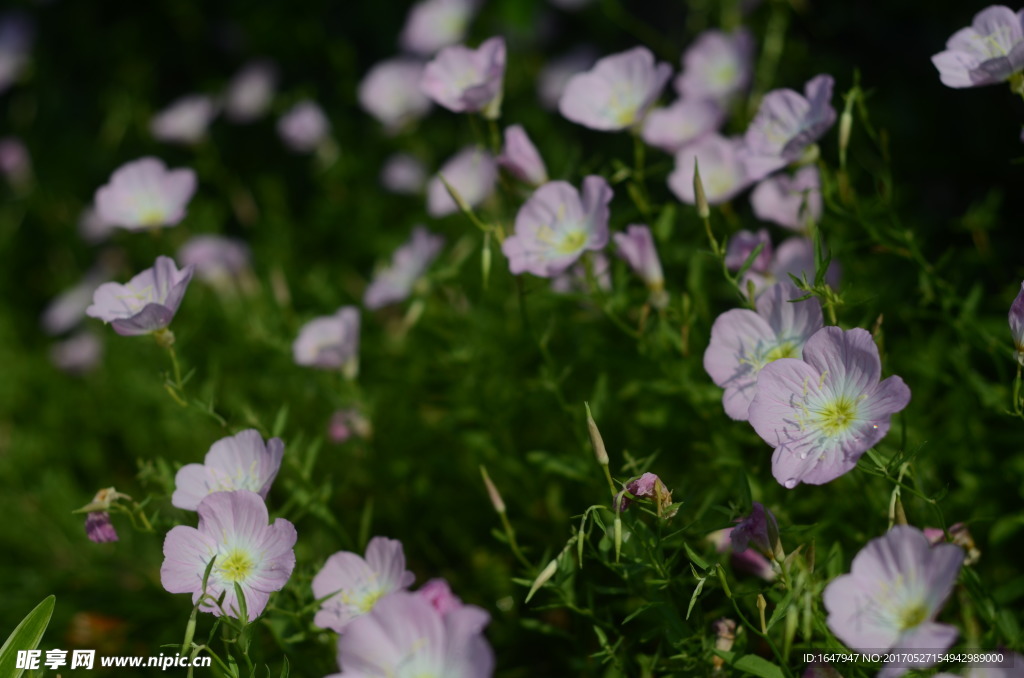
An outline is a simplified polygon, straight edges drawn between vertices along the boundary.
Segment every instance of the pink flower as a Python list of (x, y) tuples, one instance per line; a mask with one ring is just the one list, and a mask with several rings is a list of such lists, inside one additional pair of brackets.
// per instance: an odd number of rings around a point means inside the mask
[(323, 602), (314, 619), (316, 626), (341, 632), (356, 618), (371, 611), (381, 599), (396, 591), (407, 589), (415, 579), (414, 574), (405, 569), (406, 563), (401, 541), (374, 536), (367, 546), (365, 559), (354, 553), (341, 551), (332, 555), (313, 579), (312, 586), (314, 597)]
[(443, 617), (452, 612), (463, 608), (464, 606), (460, 598), (453, 593), (446, 579), (436, 578), (428, 581), (416, 592), (428, 600), (431, 604)]
[(1011, 305), (1009, 312), (1009, 324), (1014, 344), (1016, 358), (1021, 365), (1024, 365), (1024, 281), (1021, 285), (1021, 290)]
[(315, 318), (304, 325), (292, 346), (294, 359), (297, 364), (323, 369), (341, 369), (347, 376), (354, 377), (358, 371), (358, 361), (360, 318), (358, 307), (346, 306), (339, 309), (335, 315)]
[(422, 191), (426, 182), (426, 170), (423, 164), (415, 156), (405, 153), (397, 153), (388, 157), (381, 171), (380, 180), (385, 189), (397, 194), (414, 195)]
[(358, 93), (359, 102), (363, 109), (372, 115), (390, 132), (396, 132), (405, 125), (424, 116), (431, 109), (431, 100), (420, 90), (420, 84), (424, 71), (424, 64), (417, 60), (406, 58), (394, 58), (376, 64), (369, 70), (360, 83)]
[(746, 188), (751, 183), (740, 155), (741, 143), (736, 139), (727, 139), (713, 132), (684, 147), (676, 156), (675, 169), (668, 178), (668, 186), (680, 200), (688, 204), (697, 204), (694, 189), (694, 172), (695, 160), (699, 161), (699, 171), (706, 196), (709, 204), (718, 204), (727, 201)]
[(89, 331), (82, 331), (52, 346), (50, 350), (50, 360), (57, 368), (71, 375), (82, 375), (95, 369), (102, 357), (103, 351), (103, 344), (95, 334)]
[(647, 472), (627, 483), (624, 490), (615, 497), (615, 506), (618, 511), (626, 511), (632, 503), (630, 495), (634, 498), (640, 498), (652, 500), (659, 516), (668, 519), (674, 517), (679, 507), (672, 509), (672, 493), (663, 482), (657, 474)]
[(0, 14), (0, 93), (4, 92), (10, 85), (16, 82), (30, 61), (30, 53), (34, 39), (34, 24), (28, 15), (19, 11), (10, 11)]
[[(241, 589), (250, 622), (258, 618), (265, 608), (271, 593), (282, 589), (289, 579), (295, 564), (294, 546), (298, 534), (290, 521), (280, 518), (268, 525), (269, 517), (264, 501), (258, 494), (245, 490), (211, 493), (198, 505), (199, 527), (177, 526), (169, 531), (164, 542), (163, 551), (165, 558), (160, 572), (162, 585), (170, 593), (192, 593), (192, 601), (199, 604), (199, 609), (219, 616), (225, 613), (237, 619), (241, 613), (241, 606), (236, 596), (235, 584)], [(215, 560), (204, 592), (203, 577), (211, 558)], [(224, 600), (219, 606), (216, 601), (224, 594)]]
[(724, 389), (723, 406), (727, 415), (734, 420), (747, 420), (761, 374), (766, 366), (782, 358), (801, 358), (807, 340), (822, 327), (822, 315), (820, 303), (814, 298), (792, 304), (789, 300), (801, 297), (800, 293), (790, 282), (778, 282), (756, 300), (756, 312), (748, 309), (733, 309), (720, 315), (712, 326), (710, 342), (703, 359), (704, 368), (715, 383)]
[(107, 184), (98, 189), (95, 196), (95, 205), (99, 218), (108, 223), (130, 230), (135, 230), (176, 225), (184, 218), (187, 206), (195, 192), (197, 181), (195, 172), (190, 169), (168, 170), (161, 160), (151, 157), (146, 157), (124, 165), (114, 172)]
[(643, 125), (642, 138), (647, 144), (673, 154), (690, 144), (715, 131), (719, 128), (724, 118), (724, 111), (714, 102), (708, 101), (679, 99), (667, 108), (656, 108), (649, 113)]
[(997, 84), (1024, 70), (1024, 10), (1014, 13), (1010, 8), (995, 4), (976, 14), (971, 25), (956, 32), (947, 42), (947, 50), (933, 56), (931, 60), (939, 72), (942, 83), (951, 88), (963, 88)]
[(559, 109), (563, 116), (572, 121), (595, 130), (612, 131), (625, 129), (641, 122), (649, 109), (659, 96), (672, 71), (671, 66), (666, 63), (655, 64), (654, 54), (644, 47), (637, 47), (630, 50), (600, 59), (591, 70), (573, 76), (569, 81), (559, 102)]
[(32, 175), (32, 163), (28, 150), (24, 143), (17, 137), (5, 137), (0, 139), (0, 174), (4, 175), (14, 188), (23, 189), (30, 183)]
[(767, 229), (760, 229), (755, 233), (744, 230), (738, 232), (730, 238), (724, 262), (729, 271), (738, 271), (758, 246), (762, 247), (761, 251), (753, 261), (748, 270), (756, 273), (765, 274), (769, 273), (773, 260), (773, 246)]
[(852, 470), (865, 451), (880, 441), (889, 430), (891, 416), (905, 408), (910, 400), (910, 390), (898, 375), (880, 381), (881, 365), (878, 349), (869, 332), (859, 328), (845, 331), (837, 327), (825, 327), (809, 338), (803, 348), (803, 360), (785, 357), (764, 366), (758, 375), (756, 393), (749, 409), (749, 421), (763, 440), (775, 448), (772, 459), (773, 475), (779, 483), (791, 489), (801, 482), (818, 485), (826, 483)]
[(643, 280), (653, 295), (658, 298), (657, 303), (668, 301), (660, 298), (664, 296), (664, 277), (660, 262), (650, 229), (644, 225), (629, 225), (625, 233), (617, 233), (613, 236), (619, 255), (627, 261), (630, 266)]
[(497, 165), (492, 155), (485, 151), (472, 147), (466, 147), (446, 162), (427, 186), (427, 210), (429, 215), (436, 218), (453, 214), (459, 211), (459, 207), (451, 197), (446, 187), (439, 177), (443, 176), (445, 180), (468, 206), (475, 207), (484, 202), (493, 192), (497, 179)]
[(443, 238), (432, 233), (422, 226), (418, 226), (414, 230), (410, 240), (394, 252), (390, 265), (377, 273), (365, 291), (363, 302), (368, 309), (377, 309), (390, 304), (402, 301), (410, 295), (416, 282), (421, 278), (429, 266), (439, 254), (444, 242)]
[(179, 271), (172, 259), (160, 255), (152, 268), (147, 269), (133, 277), (126, 285), (110, 282), (100, 285), (94, 292), (92, 305), (86, 309), (86, 314), (110, 324), (118, 334), (129, 336), (153, 333), (167, 328), (176, 313), (193, 274), (193, 269), (190, 265)]
[(424, 69), (421, 84), (422, 91), (434, 101), (454, 112), (480, 112), (487, 118), (495, 119), (499, 116), (506, 60), (506, 47), (503, 37), (494, 37), (485, 41), (475, 50), (459, 45), (444, 48)]
[[(823, 600), (828, 614), (827, 625), (851, 649), (878, 652), (897, 647), (904, 652), (941, 652), (951, 646), (958, 634), (957, 628), (934, 621), (953, 588), (964, 558), (963, 550), (952, 544), (930, 545), (921, 531), (911, 526), (897, 525), (884, 536), (870, 541), (854, 558), (850, 573), (836, 578), (824, 589)], [(887, 664), (878, 676), (889, 678), (901, 675), (911, 668), (926, 668), (935, 662), (926, 660), (918, 662)]]
[(504, 146), (497, 160), (499, 164), (520, 181), (537, 186), (547, 182), (548, 178), (546, 167), (539, 153), (521, 125), (514, 125), (506, 128), (504, 132)]
[(423, 0), (411, 8), (399, 38), (400, 45), (405, 50), (421, 56), (430, 56), (443, 48), (460, 42), (464, 39), (469, 22), (475, 13), (478, 4), (477, 0)]
[(308, 153), (314, 151), (326, 141), (330, 132), (330, 124), (319, 105), (309, 100), (305, 100), (296, 104), (283, 116), (278, 120), (277, 130), (283, 141), (292, 151), (300, 153)]
[[(790, 280), (789, 273), (799, 278), (804, 276), (812, 283), (816, 274), (813, 242), (807, 237), (794, 237), (784, 240), (777, 248), (773, 248), (766, 229), (760, 229), (756, 235), (748, 231), (740, 231), (730, 240), (726, 257), (726, 266), (733, 271), (738, 271), (748, 256), (759, 242), (764, 242), (764, 248), (740, 281), (741, 287), (745, 294), (749, 283), (753, 281), (755, 297), (760, 295), (764, 289), (777, 282)], [(834, 288), (839, 284), (840, 268), (837, 260), (831, 260), (824, 281)]]
[(467, 605), (443, 615), (424, 597), (418, 594), (400, 591), (383, 598), (369, 613), (354, 620), (339, 639), (338, 652), (342, 678), (391, 678), (395, 676), (442, 676), (446, 678), (491, 678), (494, 668), (494, 654), (482, 633), (489, 620), (489, 614), (479, 607)]
[(779, 89), (768, 92), (762, 100), (758, 112), (745, 133), (743, 158), (752, 179), (757, 180), (799, 159), (806, 148), (818, 140), (835, 122), (837, 115), (830, 103), (832, 96), (834, 81), (830, 75), (819, 75), (806, 83), (803, 95), (789, 89)]
[(156, 140), (182, 144), (195, 144), (205, 138), (209, 125), (218, 113), (218, 107), (212, 98), (204, 95), (191, 95), (179, 99), (153, 117), (150, 123), (150, 130)]
[(723, 105), (749, 87), (753, 72), (754, 39), (748, 30), (742, 29), (730, 34), (717, 30), (709, 30), (702, 33), (684, 54), (682, 59), (683, 71), (675, 80), (674, 85), (679, 94), (686, 99), (715, 101)]
[(247, 64), (231, 79), (225, 94), (225, 114), (228, 119), (237, 123), (247, 123), (255, 120), (264, 115), (272, 102), (277, 82), (278, 75), (276, 67), (270, 62), (265, 60), (257, 60)]
[(250, 261), (251, 255), (248, 247), (242, 240), (215, 235), (198, 235), (191, 238), (182, 246), (178, 253), (178, 259), (185, 265), (193, 266), (197, 277), (219, 291), (234, 292), (239, 288), (251, 283)]
[(589, 46), (578, 46), (567, 53), (552, 60), (545, 64), (538, 75), (537, 84), (537, 93), (542, 107), (549, 110), (556, 110), (565, 88), (572, 77), (591, 68), (597, 59), (596, 50)]
[(94, 294), (97, 288), (108, 279), (108, 275), (104, 267), (100, 266), (89, 271), (76, 285), (60, 294), (49, 303), (41, 316), (41, 323), (45, 332), (53, 336), (62, 334), (76, 327), (86, 316), (86, 312), (93, 300)]
[(176, 488), (171, 499), (173, 506), (187, 510), (196, 510), (203, 499), (210, 493), (245, 489), (257, 493), (265, 500), (280, 468), (285, 446), (280, 438), (272, 438), (265, 443), (257, 430), (250, 429), (217, 441), (210, 447), (203, 464), (194, 463), (183, 466), (177, 473), (175, 479)]
[(85, 529), (88, 539), (96, 543), (117, 542), (119, 538), (117, 533), (111, 522), (109, 514), (107, 511), (88, 512), (85, 522)]
[(797, 171), (793, 176), (781, 173), (764, 180), (755, 187), (750, 196), (752, 206), (755, 214), (759, 219), (773, 222), (781, 226), (795, 230), (806, 231), (811, 223), (815, 223), (820, 219), (823, 209), (819, 170), (814, 166), (807, 166)]
[(516, 217), (514, 233), (506, 238), (502, 244), (502, 250), (509, 260), (510, 270), (515, 274), (529, 272), (542, 277), (551, 277), (559, 275), (572, 265), (585, 251), (602, 249), (608, 242), (609, 205), (613, 192), (603, 177), (592, 175), (584, 178), (582, 195), (571, 185), (563, 181), (550, 182), (538, 188), (520, 209)]

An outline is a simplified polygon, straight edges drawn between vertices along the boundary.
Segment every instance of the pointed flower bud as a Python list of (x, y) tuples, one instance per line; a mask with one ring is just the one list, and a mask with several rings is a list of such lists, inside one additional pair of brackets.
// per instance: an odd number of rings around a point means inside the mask
[(592, 416), (588, 403), (585, 403), (588, 431), (597, 461), (601, 466), (609, 466), (609, 458), (600, 432)]
[(558, 562), (557, 558), (555, 558), (544, 568), (532, 584), (530, 589), (526, 598), (527, 603), (532, 597), (546, 582), (550, 580), (557, 570)]
[(481, 464), (480, 469), (483, 480), (491, 502), (496, 512), (503, 515), (506, 511), (506, 507), (498, 490), (491, 480), (485, 467)]
[(697, 159), (695, 156), (694, 161), (694, 167), (693, 188), (698, 214), (701, 218), (707, 220), (710, 216), (710, 210), (707, 198), (701, 178)]

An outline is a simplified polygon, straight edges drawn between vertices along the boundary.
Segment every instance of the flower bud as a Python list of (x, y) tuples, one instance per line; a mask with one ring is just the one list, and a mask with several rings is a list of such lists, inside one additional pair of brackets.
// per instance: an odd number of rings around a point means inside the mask
[(480, 469), (485, 486), (491, 502), (496, 512), (500, 514), (504, 514), (506, 510), (502, 497), (490, 478), (485, 467), (481, 464)]

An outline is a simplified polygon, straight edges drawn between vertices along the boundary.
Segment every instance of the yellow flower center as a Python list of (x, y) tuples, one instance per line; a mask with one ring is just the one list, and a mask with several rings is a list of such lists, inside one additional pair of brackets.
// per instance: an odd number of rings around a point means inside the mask
[(903, 609), (899, 615), (899, 622), (901, 629), (905, 631), (916, 627), (927, 620), (928, 614), (927, 606), (919, 602), (911, 605)]
[(845, 396), (840, 397), (827, 403), (818, 413), (820, 427), (824, 433), (831, 436), (845, 432), (853, 423), (856, 419), (857, 409), (855, 402)]
[(586, 243), (586, 233), (582, 231), (569, 231), (563, 238), (557, 249), (561, 254), (570, 254), (580, 249)]
[(218, 568), (221, 579), (225, 581), (235, 583), (235, 582), (242, 583), (249, 577), (254, 567), (254, 563), (248, 552), (239, 548), (235, 548), (229, 552), (225, 558), (220, 562)]
[(765, 364), (784, 358), (799, 358), (799, 353), (796, 345), (792, 342), (783, 342), (766, 353), (764, 360)]

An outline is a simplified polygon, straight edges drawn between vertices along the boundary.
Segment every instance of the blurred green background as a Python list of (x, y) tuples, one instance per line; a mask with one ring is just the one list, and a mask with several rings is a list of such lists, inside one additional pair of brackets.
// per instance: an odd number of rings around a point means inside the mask
[[(659, 247), (674, 305), (688, 295), (691, 312), (684, 323), (652, 318), (640, 342), (625, 334), (586, 298), (547, 294), (547, 281), (525, 276), (526, 324), (515, 283), (496, 247), (489, 288), (481, 287), (479, 233), (461, 216), (430, 220), (420, 197), (392, 197), (377, 185), (381, 163), (394, 150), (412, 151), (433, 169), (474, 138), (465, 118), (437, 109), (413, 129), (391, 138), (355, 104), (357, 83), (372, 64), (395, 54), (407, 2), (80, 2), (22, 4), (37, 26), (30, 70), (0, 98), (0, 136), (18, 135), (31, 153), (34, 181), (27, 192), (0, 185), (0, 582), (0, 636), (47, 594), (57, 594), (57, 608), (42, 647), (96, 646), (110, 654), (159, 654), (161, 644), (180, 642), (191, 604), (159, 586), (163, 531), (194, 517), (170, 507), (167, 482), (178, 464), (200, 461), (215, 440), (244, 428), (281, 429), (287, 460), (268, 501), (272, 511), (286, 505), (300, 533), (293, 582), (274, 604), (287, 609), (310, 602), (309, 581), (329, 554), (379, 534), (401, 539), (418, 582), (444, 575), (463, 599), (488, 609), (500, 676), (602, 675), (590, 621), (558, 609), (534, 610), (511, 577), (527, 577), (492, 531), (498, 524), (479, 479), (478, 465), (487, 464), (530, 559), (541, 567), (564, 543), (585, 507), (603, 500), (603, 482), (586, 441), (582, 402), (590, 400), (622, 481), (646, 466), (623, 467), (625, 450), (648, 463), (685, 504), (677, 521), (695, 535), (728, 524), (744, 476), (797, 542), (842, 543), (847, 561), (865, 541), (884, 532), (891, 484), (856, 470), (824, 488), (782, 489), (770, 476), (770, 451), (747, 426), (728, 420), (700, 361), (714, 317), (736, 304), (690, 207), (676, 204), (664, 183), (672, 158), (651, 149), (649, 189), (663, 219)], [(929, 59), (982, 5), (897, 1), (882, 3), (763, 3), (745, 21), (761, 40), (770, 21), (785, 22), (786, 38), (778, 71), (760, 89), (801, 86), (819, 71), (836, 77), (836, 109), (858, 70), (879, 144), (854, 124), (850, 173), (859, 196), (856, 210), (831, 200), (821, 227), (843, 268), (841, 325), (871, 328), (883, 314), (885, 372), (902, 375), (914, 394), (880, 451), (918, 450), (914, 483), (938, 502), (947, 523), (967, 521), (984, 554), (976, 568), (998, 609), (1008, 611), (997, 637), (1019, 648), (1024, 579), (1019, 563), (1024, 485), (1021, 421), (1008, 414), (1015, 368), (1005, 315), (1024, 275), (1022, 126), (1024, 105), (1003, 86), (960, 91), (943, 87)], [(699, 31), (737, 14), (715, 1), (629, 3), (601, 0), (578, 12), (563, 12), (541, 0), (488, 0), (471, 26), (469, 44), (500, 33), (509, 44), (503, 124), (524, 123), (556, 179), (615, 172), (614, 161), (632, 162), (628, 135), (591, 132), (537, 106), (535, 79), (545, 61), (583, 43), (606, 55), (645, 42), (678, 71), (681, 52)], [(81, 279), (104, 248), (119, 252), (118, 282), (151, 265), (157, 254), (173, 254), (190, 234), (210, 232), (237, 236), (249, 242), (261, 291), (251, 298), (228, 302), (194, 281), (173, 325), (184, 367), (197, 370), (186, 389), (227, 421), (177, 406), (162, 389), (167, 356), (146, 338), (123, 338), (90, 319), (106, 345), (102, 366), (83, 378), (53, 368), (38, 317), (52, 298)], [(289, 348), (303, 321), (359, 301), (369, 275), (418, 222), (445, 235), (448, 245), (433, 271), (421, 321), (403, 336), (396, 332), (405, 306), (363, 314), (360, 390), (374, 427), (373, 440), (315, 446), (345, 394), (339, 378), (293, 365)], [(183, 224), (155, 235), (121, 232), (99, 247), (77, 237), (78, 215), (117, 166), (146, 154), (198, 171), (200, 187)], [(148, 133), (149, 116), (186, 93), (217, 93), (246, 61), (272, 58), (282, 75), (272, 114), (248, 126), (215, 120), (208, 141), (193, 149), (160, 144)], [(163, 512), (157, 534), (135, 533), (116, 516), (120, 543), (87, 542), (76, 509), (110, 484)], [(340, 157), (327, 168), (285, 150), (273, 127), (276, 117), (304, 96), (318, 100), (330, 118)], [(321, 676), (336, 670), (330, 636), (311, 631), (309, 618), (271, 623), (298, 676)], [(611, 306), (634, 325), (645, 293), (617, 261)], [(715, 215), (720, 234), (758, 226), (742, 196), (728, 219)], [(612, 230), (641, 220), (622, 186), (616, 186)], [(903, 496), (911, 524), (935, 525), (940, 516), (925, 501)], [(723, 610), (717, 601), (700, 610), (691, 628), (698, 634)], [(491, 211), (509, 227), (519, 204), (505, 196)], [(835, 131), (821, 141), (825, 163), (836, 166)], [(583, 570), (578, 578), (599, 587), (608, 573)], [(608, 614), (620, 618), (633, 602), (612, 599)], [(261, 660), (275, 666), (281, 654), (270, 644)], [(272, 293), (274, 279), (288, 288), (289, 302)]]

